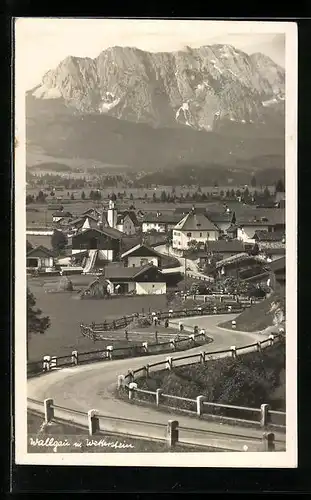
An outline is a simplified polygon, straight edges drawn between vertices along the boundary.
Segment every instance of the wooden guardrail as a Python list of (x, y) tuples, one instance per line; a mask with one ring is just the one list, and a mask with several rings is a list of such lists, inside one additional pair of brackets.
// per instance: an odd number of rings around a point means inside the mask
[[(167, 407), (174, 409), (186, 411), (201, 417), (205, 415), (211, 418), (229, 423), (235, 422), (242, 424), (248, 423), (254, 425), (265, 427), (269, 424), (281, 429), (285, 429), (286, 421), (286, 412), (274, 411), (266, 404), (261, 405), (261, 408), (250, 408), (216, 403), (206, 401), (203, 395), (199, 395), (196, 399), (191, 399), (163, 393), (160, 388), (155, 391), (148, 391), (138, 388), (137, 381), (143, 377), (149, 377), (151, 372), (161, 369), (171, 370), (175, 367), (192, 364), (200, 363), (204, 363), (211, 359), (228, 356), (236, 357), (239, 354), (255, 351), (260, 352), (263, 348), (271, 346), (282, 337), (277, 334), (270, 335), (268, 339), (240, 347), (233, 346), (228, 349), (209, 352), (202, 352), (174, 357), (170, 357), (152, 364), (148, 364), (135, 370), (129, 370), (126, 375), (119, 375), (117, 381), (118, 390), (127, 392), (129, 400), (135, 400), (141, 403), (150, 403), (154, 405)], [(176, 408), (170, 401), (178, 400), (186, 403)], [(139, 378), (136, 377), (140, 374)]]
[[(201, 450), (214, 448), (220, 451), (280, 451), (285, 449), (285, 440), (275, 437), (274, 433), (266, 431), (257, 436), (239, 434), (220, 431), (216, 432), (208, 429), (199, 429), (181, 425), (177, 420), (168, 420), (167, 424), (148, 420), (147, 421), (101, 414), (98, 410), (94, 409), (83, 411), (72, 409), (56, 404), (52, 398), (48, 398), (42, 401), (27, 397), (27, 405), (29, 410), (41, 415), (46, 423), (70, 420), (72, 425), (78, 422), (79, 427), (85, 427), (88, 431), (88, 445), (93, 442), (95, 447), (100, 445), (101, 434), (108, 434), (127, 437), (134, 437), (138, 439), (145, 439), (164, 442), (169, 449), (174, 449), (177, 444), (194, 446)], [(58, 446), (57, 442), (50, 437), (52, 446)], [(37, 436), (30, 439), (30, 445), (33, 440), (36, 445)], [(95, 440), (90, 442), (90, 437)]]

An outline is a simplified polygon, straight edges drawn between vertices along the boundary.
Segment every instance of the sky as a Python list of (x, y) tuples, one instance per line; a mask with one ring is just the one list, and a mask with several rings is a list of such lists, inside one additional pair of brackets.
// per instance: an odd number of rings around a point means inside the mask
[(59, 63), (69, 55), (95, 58), (106, 48), (114, 46), (132, 46), (152, 52), (182, 50), (185, 46), (196, 47), (217, 43), (223, 43), (230, 44), (247, 53), (261, 52), (267, 55), (280, 65), (285, 66), (285, 42), (284, 25), (292, 23), (272, 23), (264, 22), (181, 20), (119, 19), (21, 18), (15, 20), (15, 43), (16, 65), (19, 65), (19, 74), (23, 74), (23, 87), (28, 90), (41, 83), (43, 75), (51, 69), (55, 69)]

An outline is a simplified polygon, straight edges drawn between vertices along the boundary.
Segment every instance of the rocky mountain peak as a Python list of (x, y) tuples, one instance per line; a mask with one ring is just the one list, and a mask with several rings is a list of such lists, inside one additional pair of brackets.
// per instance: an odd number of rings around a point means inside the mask
[(180, 51), (151, 53), (132, 47), (114, 46), (103, 51), (94, 59), (69, 56), (60, 63), (55, 70), (49, 71), (43, 78), (42, 83), (30, 92), (31, 98), (49, 100), (60, 100), (66, 108), (76, 113), (106, 114), (129, 121), (147, 123), (157, 127), (162, 126), (186, 126), (198, 130), (212, 131), (219, 128), (221, 122), (259, 123), (264, 121), (264, 104), (273, 99), (281, 99), (284, 95), (285, 71), (264, 54), (254, 54), (250, 56), (230, 45), (216, 44), (197, 48), (186, 47)]

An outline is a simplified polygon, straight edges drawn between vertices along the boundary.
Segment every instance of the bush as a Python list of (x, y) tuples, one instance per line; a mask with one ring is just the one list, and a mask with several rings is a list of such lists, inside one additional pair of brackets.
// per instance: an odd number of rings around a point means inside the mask
[[(153, 374), (150, 378), (141, 380), (140, 388), (155, 390), (161, 387), (164, 393), (194, 399), (200, 395), (204, 395), (207, 401), (228, 404), (254, 407), (259, 408), (262, 403), (270, 403), (274, 392), (283, 382), (285, 362), (285, 341), (280, 341), (275, 346), (266, 349), (261, 353), (250, 353), (239, 356), (235, 359), (230, 357), (216, 360), (211, 360), (206, 363), (175, 368), (172, 372), (163, 371)], [(181, 401), (180, 408), (186, 408), (190, 406)], [(284, 410), (284, 402), (280, 401), (280, 409)]]

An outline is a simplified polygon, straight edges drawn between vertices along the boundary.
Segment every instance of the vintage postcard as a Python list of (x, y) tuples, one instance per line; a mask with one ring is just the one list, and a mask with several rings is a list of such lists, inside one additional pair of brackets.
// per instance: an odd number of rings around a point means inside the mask
[(297, 467), (297, 306), (297, 26), (290, 22), (117, 19), (17, 18), (14, 22), (15, 62), (15, 145), (14, 168), (15, 204), (15, 458), (17, 464), (219, 467)]

